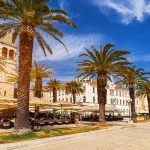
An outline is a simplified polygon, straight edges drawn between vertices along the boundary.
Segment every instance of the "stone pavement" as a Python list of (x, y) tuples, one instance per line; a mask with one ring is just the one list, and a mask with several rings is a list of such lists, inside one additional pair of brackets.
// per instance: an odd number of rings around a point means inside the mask
[(92, 131), (92, 132), (69, 135), (58, 137), (43, 139), (38, 140), (34, 141), (22, 142), (11, 144), (5, 144), (0, 146), (0, 150), (146, 150), (150, 149), (150, 123), (142, 123), (140, 124), (116, 126), (109, 129), (105, 129), (100, 131)]

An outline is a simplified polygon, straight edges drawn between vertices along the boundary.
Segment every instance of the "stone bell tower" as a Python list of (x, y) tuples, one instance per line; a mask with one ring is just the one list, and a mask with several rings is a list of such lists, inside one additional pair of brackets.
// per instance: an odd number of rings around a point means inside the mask
[(4, 37), (6, 38), (0, 39), (0, 57), (4, 59), (1, 60), (0, 58), (0, 61), (4, 61), (5, 63), (5, 67), (4, 65), (5, 72), (0, 72), (0, 97), (4, 97), (13, 98), (14, 96), (14, 83), (10, 82), (7, 81), (7, 77), (9, 74), (10, 73), (15, 73), (16, 67), (16, 44), (12, 43), (12, 34), (9, 34)]

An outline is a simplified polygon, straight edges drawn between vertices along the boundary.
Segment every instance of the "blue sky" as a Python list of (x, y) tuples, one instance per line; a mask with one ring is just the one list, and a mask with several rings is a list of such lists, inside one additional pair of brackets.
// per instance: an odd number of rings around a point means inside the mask
[(69, 49), (69, 53), (60, 45), (54, 41), (50, 39), (50, 44), (53, 48), (54, 52), (53, 56), (44, 57), (41, 52), (39, 47), (36, 47), (35, 57), (39, 62), (44, 63), (50, 65), (54, 67), (53, 69), (56, 75), (56, 78), (64, 82), (73, 79), (76, 75), (75, 71), (76, 67), (76, 62), (79, 61), (78, 55), (84, 51), (84, 47), (88, 48), (93, 45), (98, 48), (100, 44), (110, 43), (114, 44), (116, 49), (121, 49), (131, 51), (132, 54), (129, 56), (129, 60), (133, 61), (139, 67), (143, 67), (146, 71), (150, 71), (150, 0), (52, 0), (50, 6), (53, 8), (58, 8), (66, 10), (70, 14), (70, 18), (74, 21), (77, 26), (77, 30), (66, 25), (58, 25), (58, 28), (64, 31), (65, 35), (63, 41)]

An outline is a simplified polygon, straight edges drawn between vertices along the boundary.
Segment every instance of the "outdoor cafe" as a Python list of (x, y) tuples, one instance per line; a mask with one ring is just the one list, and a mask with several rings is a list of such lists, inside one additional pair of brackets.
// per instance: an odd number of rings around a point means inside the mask
[[(47, 100), (34, 97), (35, 98), (30, 98), (29, 105), (30, 114), (30, 119), (31, 127), (41, 128), (43, 126), (54, 125), (71, 124), (76, 123), (77, 120), (87, 121), (91, 121), (91, 119), (94, 121), (98, 121), (98, 117), (99, 107), (98, 105), (92, 106), (82, 106), (79, 104), (75, 104), (67, 102), (61, 101), (53, 103)], [(10, 128), (14, 127), (16, 114), (17, 100), (18, 99), (12, 99), (8, 98), (0, 97), (0, 128)], [(121, 120), (124, 118), (114, 116), (114, 112), (120, 112), (120, 110), (111, 106), (106, 105), (105, 110), (106, 108), (106, 120), (109, 121), (116, 121)], [(36, 130), (38, 129), (33, 128)]]

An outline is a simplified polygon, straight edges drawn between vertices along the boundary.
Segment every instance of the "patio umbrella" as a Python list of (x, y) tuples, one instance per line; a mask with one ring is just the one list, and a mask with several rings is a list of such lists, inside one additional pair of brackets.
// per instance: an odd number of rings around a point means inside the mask
[(29, 104), (31, 107), (34, 106), (41, 107), (45, 107), (50, 106), (48, 107), (53, 106), (57, 106), (57, 105), (51, 102), (50, 102), (47, 100), (35, 97), (33, 98), (31, 98), (29, 102)]
[(56, 102), (54, 103), (58, 106), (56, 108), (60, 107), (61, 111), (61, 115), (62, 113), (62, 109), (65, 107), (78, 106), (80, 106), (78, 104), (68, 103), (70, 102), (58, 101), (60, 102)]
[(140, 110), (139, 113), (140, 115), (140, 113), (143, 114), (148, 114), (149, 113), (148, 110)]
[(106, 105), (106, 111), (109, 112), (120, 112), (122, 111), (114, 106), (110, 105)]
[[(82, 109), (82, 111), (93, 112), (98, 112), (99, 110), (99, 106), (97, 105), (93, 106), (84, 106)], [(105, 111), (108, 112), (116, 112), (120, 111), (120, 110), (110, 105), (106, 105), (105, 107)]]
[(13, 108), (16, 107), (16, 104), (12, 103), (0, 103), (0, 109), (7, 109), (9, 106), (9, 108)]
[(0, 103), (16, 103), (17, 101), (17, 99), (8, 97), (0, 97)]
[(70, 111), (75, 110), (81, 110), (83, 108), (80, 106), (73, 106), (71, 107), (64, 107), (63, 110), (72, 110)]
[[(0, 103), (0, 114), (4, 113), (5, 115), (7, 114), (8, 115), (10, 111), (9, 110), (16, 107), (16, 104), (12, 103)], [(5, 113), (4, 112), (5, 110)], [(7, 111), (7, 112), (6, 113), (6, 111)]]
[[(67, 110), (67, 112), (73, 113), (73, 112), (77, 113), (79, 111), (77, 110)], [(56, 112), (61, 112), (61, 110), (57, 110)]]
[(36, 108), (38, 113), (39, 112), (39, 108), (44, 107), (50, 107), (55, 106), (57, 105), (47, 100), (41, 98), (33, 97), (34, 98), (30, 98), (29, 105), (30, 107), (34, 107), (35, 109), (35, 114), (36, 112)]
[(84, 106), (81, 110), (81, 111), (90, 112), (98, 112), (99, 108), (99, 106), (97, 105), (93, 106)]

